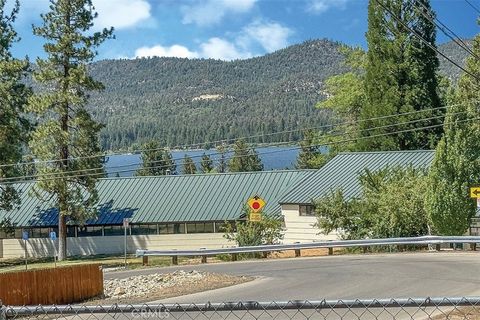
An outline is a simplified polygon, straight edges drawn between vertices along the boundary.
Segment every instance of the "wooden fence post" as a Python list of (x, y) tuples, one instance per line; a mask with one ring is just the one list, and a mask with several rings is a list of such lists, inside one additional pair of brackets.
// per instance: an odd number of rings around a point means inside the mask
[(172, 264), (174, 265), (178, 265), (178, 256), (172, 256)]
[(301, 250), (299, 249), (295, 249), (295, 257), (301, 257)]
[(328, 250), (328, 255), (333, 255), (333, 247), (329, 247)]
[(207, 263), (207, 257), (205, 254), (203, 257), (202, 255), (201, 263)]
[(231, 256), (231, 260), (233, 261), (237, 261), (238, 259), (238, 254), (236, 253), (232, 253)]
[(148, 256), (144, 256), (146, 255), (142, 256), (142, 262), (143, 266), (148, 266)]

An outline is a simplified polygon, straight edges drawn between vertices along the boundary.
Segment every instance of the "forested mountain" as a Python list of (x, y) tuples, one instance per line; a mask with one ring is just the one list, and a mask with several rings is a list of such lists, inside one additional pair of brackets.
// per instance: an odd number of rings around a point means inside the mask
[[(328, 123), (328, 113), (315, 109), (315, 103), (323, 98), (322, 87), (324, 80), (332, 75), (345, 71), (342, 63), (343, 57), (338, 50), (341, 44), (326, 40), (316, 40), (289, 47), (267, 55), (250, 59), (227, 62), (209, 59), (151, 58), (129, 60), (108, 60), (96, 62), (91, 68), (93, 77), (103, 82), (106, 88), (103, 92), (93, 95), (91, 109), (95, 117), (106, 125), (101, 136), (103, 148), (108, 149), (126, 148), (153, 138), (170, 147), (178, 145), (197, 143), (203, 146), (202, 142), (316, 126)], [(250, 142), (264, 142), (298, 140), (301, 135), (297, 132), (287, 134), (267, 136)]]
[[(153, 58), (105, 60), (94, 63), (91, 67), (93, 77), (103, 82), (106, 88), (103, 92), (93, 94), (90, 109), (96, 118), (106, 125), (101, 134), (102, 147), (108, 150), (135, 147), (148, 140), (155, 139), (170, 147), (188, 144), (203, 146), (203, 142), (289, 130), (323, 125), (329, 122), (329, 113), (315, 109), (315, 104), (324, 98), (323, 83), (328, 77), (346, 71), (343, 61), (343, 56), (339, 51), (340, 43), (327, 40), (312, 40), (259, 57), (228, 62), (210, 59)], [(299, 131), (285, 134), (261, 137), (247, 142), (268, 142), (300, 140)], [(455, 45), (448, 43), (439, 48), (449, 56), (462, 63), (465, 53)], [(442, 59), (442, 71), (456, 80), (459, 73), (456, 67)]]

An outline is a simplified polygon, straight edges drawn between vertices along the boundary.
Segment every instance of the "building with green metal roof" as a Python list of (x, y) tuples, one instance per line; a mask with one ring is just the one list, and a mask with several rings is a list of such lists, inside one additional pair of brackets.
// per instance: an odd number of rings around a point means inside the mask
[[(98, 216), (80, 225), (70, 222), (68, 228), (70, 254), (118, 253), (122, 251), (123, 218), (128, 218), (131, 222), (128, 231), (131, 251), (137, 248), (150, 249), (194, 249), (202, 247), (214, 248), (232, 244), (223, 239), (222, 224), (244, 219), (243, 208), (250, 197), (258, 195), (266, 201), (265, 214), (283, 217), (285, 224), (285, 242), (302, 242), (337, 238), (337, 234), (321, 235), (315, 224), (313, 201), (339, 188), (350, 198), (358, 197), (361, 193), (359, 175), (366, 169), (374, 171), (390, 166), (412, 166), (416, 168), (429, 168), (434, 156), (434, 151), (392, 151), (384, 152), (340, 153), (319, 170), (294, 170), (234, 173), (100, 179), (97, 186), (99, 195)], [(52, 203), (42, 202), (30, 194), (33, 182), (16, 185), (22, 197), (21, 207), (9, 212), (0, 212), (0, 219), (9, 218), (17, 226), (16, 239), (0, 239), (0, 256), (23, 255), (21, 231), (26, 228), (30, 233), (32, 247), (30, 255), (47, 255), (52, 245), (45, 242), (50, 231), (57, 229), (58, 211)]]
[(337, 235), (333, 233), (329, 235), (320, 235), (318, 228), (314, 226), (316, 222), (312, 203), (316, 199), (321, 198), (338, 189), (342, 190), (346, 198), (352, 199), (361, 195), (361, 188), (358, 176), (365, 170), (376, 171), (388, 167), (400, 166), (404, 167), (411, 166), (415, 168), (429, 168), (434, 156), (434, 151), (426, 150), (416, 151), (359, 152), (341, 153), (334, 157), (323, 167), (312, 174), (305, 177), (290, 188), (280, 200), (283, 215), (287, 231), (285, 237), (286, 242), (300, 242), (316, 240), (336, 239)]

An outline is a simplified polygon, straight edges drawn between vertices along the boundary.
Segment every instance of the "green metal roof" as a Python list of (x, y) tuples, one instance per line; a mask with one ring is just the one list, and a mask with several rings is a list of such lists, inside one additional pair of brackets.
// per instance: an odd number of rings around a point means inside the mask
[(415, 168), (429, 168), (434, 156), (434, 151), (426, 150), (419, 151), (399, 151), (377, 152), (363, 152), (341, 153), (335, 157), (319, 170), (305, 178), (294, 186), (280, 200), (280, 204), (306, 204), (311, 203), (313, 199), (318, 199), (337, 189), (342, 189), (346, 198), (358, 197), (361, 193), (359, 179), (359, 175), (366, 169), (373, 171), (387, 167), (412, 165)]
[[(131, 218), (132, 223), (146, 223), (212, 221), (236, 220), (242, 215), (242, 209), (248, 198), (257, 194), (268, 202), (263, 212), (274, 215), (280, 214), (279, 200), (292, 186), (303, 178), (314, 172), (310, 170), (286, 170), (240, 173), (204, 174), (168, 176), (117, 178), (101, 179), (97, 186), (99, 193), (99, 216), (94, 220), (87, 221), (87, 225), (121, 224), (124, 217)], [(52, 205), (41, 201), (28, 193), (34, 183), (23, 183), (17, 185), (17, 190), (21, 191), (22, 199), (21, 208), (8, 212), (0, 212), (0, 219), (9, 216), (18, 227), (32, 226), (53, 226), (57, 225), (58, 212)]]

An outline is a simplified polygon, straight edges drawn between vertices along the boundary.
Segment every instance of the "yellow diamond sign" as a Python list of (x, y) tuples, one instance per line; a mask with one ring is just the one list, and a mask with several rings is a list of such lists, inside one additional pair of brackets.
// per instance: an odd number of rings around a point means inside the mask
[(247, 202), (247, 203), (250, 208), (252, 212), (256, 213), (260, 211), (266, 204), (266, 202), (261, 198), (257, 196), (250, 198)]
[(476, 186), (478, 187), (470, 187), (470, 197), (473, 198), (480, 198), (480, 186)]

